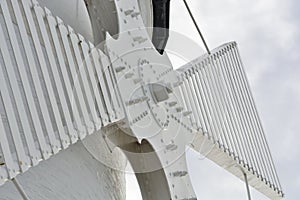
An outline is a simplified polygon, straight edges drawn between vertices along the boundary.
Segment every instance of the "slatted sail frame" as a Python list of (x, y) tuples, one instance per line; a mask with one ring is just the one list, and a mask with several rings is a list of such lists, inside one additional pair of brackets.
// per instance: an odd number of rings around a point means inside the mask
[(243, 173), (247, 174), (249, 184), (267, 196), (272, 199), (280, 199), (283, 195), (282, 189), (279, 181), (261, 122), (254, 101), (243, 66), (236, 42), (230, 42), (214, 50), (211, 55), (205, 55), (197, 59), (178, 69), (180, 73), (182, 82), (180, 87), (185, 105), (185, 109), (194, 111), (191, 119), (194, 124), (202, 128), (203, 133), (216, 147), (212, 148), (210, 152), (208, 151), (206, 156), (244, 181)]
[(72, 28), (64, 24), (60, 18), (52, 16), (50, 11), (39, 6), (36, 1), (22, 0), (0, 0), (0, 111), (1, 115), (0, 122), (0, 186), (8, 180), (36, 165), (41, 161), (46, 159), (79, 140), (97, 131), (111, 123), (117, 122), (124, 117), (119, 95), (115, 87), (116, 83), (109, 64), (109, 58), (79, 34), (75, 33)]

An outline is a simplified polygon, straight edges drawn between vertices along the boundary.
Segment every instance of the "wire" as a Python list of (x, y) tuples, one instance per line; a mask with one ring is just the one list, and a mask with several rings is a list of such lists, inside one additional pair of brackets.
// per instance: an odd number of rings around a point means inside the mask
[(243, 173), (245, 180), (247, 192), (248, 200), (251, 200), (251, 196), (248, 182), (247, 175), (244, 171)]
[(199, 26), (198, 26), (196, 21), (195, 18), (194, 18), (192, 13), (190, 9), (188, 4), (187, 4), (186, 0), (183, 0), (184, 3), (186, 7), (193, 22), (200, 36), (205, 47), (208, 54), (212, 54), (211, 53), (205, 40), (204, 37), (201, 32)]
[(14, 179), (13, 177), (12, 181), (14, 184), (17, 190), (21, 196), (22, 196), (23, 200), (29, 200), (29, 199), (24, 191), (24, 190), (15, 177)]

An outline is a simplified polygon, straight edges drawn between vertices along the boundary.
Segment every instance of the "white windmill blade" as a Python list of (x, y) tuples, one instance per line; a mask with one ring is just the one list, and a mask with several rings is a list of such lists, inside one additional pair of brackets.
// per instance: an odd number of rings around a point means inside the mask
[(40, 7), (36, 1), (23, 0), (19, 5), (18, 0), (1, 1), (0, 5), (2, 11), (0, 20), (1, 60), (0, 86), (1, 90), (1, 109), (0, 137), (1, 150), (0, 154), (4, 160), (0, 168), (1, 184), (33, 166), (73, 144), (79, 139), (83, 139), (88, 135), (93, 133), (110, 124), (123, 119), (123, 112), (117, 99), (118, 94), (114, 87), (115, 83), (105, 55), (80, 35), (74, 32), (72, 28), (64, 24), (62, 20), (53, 16), (48, 9)]
[(242, 63), (237, 46), (236, 42), (230, 42), (212, 51), (211, 55), (206, 55), (192, 61), (179, 69), (183, 82), (181, 89), (183, 91), (186, 109), (193, 110), (192, 122), (201, 127), (204, 133), (205, 138), (200, 137), (192, 143), (193, 148), (200, 152), (219, 165), (244, 181), (246, 173), (249, 184), (273, 200), (283, 196), (282, 190), (261, 123), (256, 108)]

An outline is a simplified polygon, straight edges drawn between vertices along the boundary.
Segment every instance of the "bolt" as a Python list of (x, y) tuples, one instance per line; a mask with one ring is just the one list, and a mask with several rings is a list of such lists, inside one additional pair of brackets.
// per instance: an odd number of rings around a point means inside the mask
[(118, 73), (124, 70), (125, 69), (127, 69), (123, 66), (119, 66), (121, 67), (118, 67), (114, 70)]

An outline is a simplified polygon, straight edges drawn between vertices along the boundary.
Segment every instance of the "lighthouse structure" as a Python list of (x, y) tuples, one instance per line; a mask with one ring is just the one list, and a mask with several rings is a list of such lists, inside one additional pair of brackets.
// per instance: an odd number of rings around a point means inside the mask
[(281, 199), (283, 194), (272, 158), (250, 89), (236, 43), (232, 42), (223, 45), (175, 70), (167, 54), (164, 50), (169, 35), (169, 1), (149, 0), (145, 1), (127, 0), (51, 0), (1, 0), (0, 21), (0, 71), (0, 115), (0, 199), (126, 199), (124, 170), (128, 160), (137, 176), (143, 199), (202, 199), (195, 194), (186, 161), (186, 152), (192, 149), (203, 155), (245, 182), (271, 199)]

